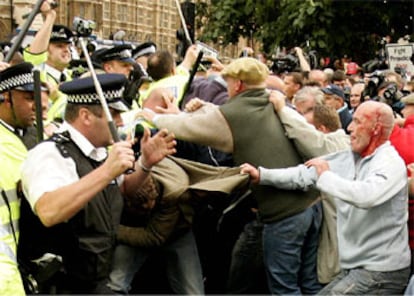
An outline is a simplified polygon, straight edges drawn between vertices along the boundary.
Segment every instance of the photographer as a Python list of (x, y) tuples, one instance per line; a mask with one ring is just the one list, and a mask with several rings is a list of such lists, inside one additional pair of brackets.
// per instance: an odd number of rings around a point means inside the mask
[(401, 77), (398, 73), (391, 71), (382, 71), (378, 70), (366, 76), (366, 86), (363, 93), (363, 100), (373, 100), (382, 102), (386, 103), (391, 106), (393, 110), (396, 117), (400, 117), (402, 108), (404, 107), (403, 103), (399, 100), (405, 95), (401, 90), (403, 84), (402, 83)]

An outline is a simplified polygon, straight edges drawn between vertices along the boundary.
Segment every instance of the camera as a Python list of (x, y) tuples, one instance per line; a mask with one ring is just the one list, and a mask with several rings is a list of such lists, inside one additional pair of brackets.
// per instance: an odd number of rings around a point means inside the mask
[(378, 96), (378, 89), (380, 85), (384, 82), (385, 78), (383, 72), (379, 70), (376, 70), (368, 76), (368, 80), (366, 84), (366, 86), (363, 92), (363, 97), (365, 100), (368, 99), (372, 99)]
[[(365, 101), (371, 99), (375, 101), (383, 102), (387, 104), (392, 108), (395, 113), (400, 113), (404, 106), (400, 100), (404, 95), (398, 88), (397, 84), (394, 82), (387, 81), (383, 71), (377, 70), (368, 76), (368, 81), (362, 95)], [(384, 90), (381, 97), (378, 93), (380, 90)]]
[(96, 28), (96, 24), (94, 21), (90, 20), (85, 20), (79, 17), (75, 17), (73, 21), (73, 28), (76, 32), (79, 37), (87, 37), (91, 35), (93, 30)]
[[(301, 71), (299, 59), (296, 54), (293, 48), (289, 53), (281, 57), (273, 58), (272, 56), (272, 63), (270, 69), (273, 73), (277, 74), (297, 71)], [(318, 68), (318, 56), (316, 51), (312, 50), (307, 53), (305, 51), (303, 54), (305, 58), (308, 62), (312, 70)]]
[(282, 58), (278, 58), (272, 59), (271, 71), (276, 74), (277, 74), (294, 71), (298, 66), (299, 62), (297, 57), (295, 55), (291, 54), (287, 54)]
[(203, 52), (204, 56), (210, 56), (217, 59), (218, 57), (218, 51), (211, 47), (199, 41), (196, 41), (196, 45), (198, 50)]

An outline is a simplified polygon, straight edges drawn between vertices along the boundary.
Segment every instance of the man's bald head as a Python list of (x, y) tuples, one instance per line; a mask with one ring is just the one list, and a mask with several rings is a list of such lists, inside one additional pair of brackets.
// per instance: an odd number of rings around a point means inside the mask
[(151, 91), (151, 92), (148, 97), (144, 100), (143, 105), (144, 106), (141, 107), (150, 109), (155, 112), (159, 112), (158, 111), (156, 107), (168, 108), (166, 103), (165, 100), (169, 100), (171, 103), (174, 99), (174, 96), (171, 90), (167, 88), (156, 88)]
[(348, 127), (350, 133), (352, 150), (364, 157), (373, 153), (377, 148), (388, 140), (394, 125), (394, 116), (391, 107), (384, 103), (373, 101), (368, 101), (363, 103), (358, 107), (353, 116), (353, 120)]

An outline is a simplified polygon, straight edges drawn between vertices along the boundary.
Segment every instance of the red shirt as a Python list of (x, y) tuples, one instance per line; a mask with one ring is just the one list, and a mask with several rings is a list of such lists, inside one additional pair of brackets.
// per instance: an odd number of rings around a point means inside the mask
[[(399, 127), (398, 125), (395, 125), (390, 137), (390, 141), (395, 148), (403, 159), (406, 164), (414, 163), (414, 115), (410, 115), (406, 120), (403, 127)], [(409, 233), (409, 243), (412, 250), (414, 249), (414, 200), (410, 199), (409, 202), (409, 219), (408, 223)], [(407, 170), (408, 176), (411, 173)]]

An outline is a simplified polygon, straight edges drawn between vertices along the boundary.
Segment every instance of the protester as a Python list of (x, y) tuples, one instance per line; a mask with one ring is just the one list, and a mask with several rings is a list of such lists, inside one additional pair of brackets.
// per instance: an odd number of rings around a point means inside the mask
[[(205, 103), (196, 112), (164, 115), (147, 114), (159, 128), (167, 126), (176, 133), (177, 138), (209, 146), (225, 152), (232, 152), (236, 166), (248, 160), (258, 165), (265, 164), (274, 167), (283, 167), (300, 163), (301, 159), (295, 148), (286, 136), (279, 120), (274, 114), (274, 110), (268, 99), (269, 94), (265, 91), (265, 81), (269, 72), (266, 66), (253, 58), (239, 58), (225, 67), (222, 74), (227, 83), (227, 88), (229, 99), (225, 104), (218, 106)], [(320, 226), (320, 204), (316, 200), (317, 192), (278, 191), (268, 187), (253, 187), (253, 191), (257, 200), (260, 218), (264, 224), (264, 260), (267, 272), (268, 285), (271, 292), (276, 294), (299, 293), (316, 293), (320, 288), (317, 278), (316, 269), (317, 234)], [(307, 259), (304, 263), (297, 255), (302, 253)], [(298, 223), (293, 234), (291, 227), (294, 223)], [(303, 239), (309, 235), (313, 239)], [(299, 276), (300, 272), (307, 276)], [(275, 151), (279, 153), (275, 158)]]
[(365, 84), (363, 83), (356, 83), (351, 87), (350, 96), (350, 110), (351, 114), (355, 112), (356, 108), (363, 102), (363, 92), (365, 88)]
[(159, 162), (153, 169), (151, 174), (142, 187), (138, 188), (133, 196), (127, 196), (120, 227), (118, 234), (119, 243), (116, 249), (110, 279), (109, 287), (117, 292), (128, 294), (133, 277), (151, 255), (164, 258), (166, 272), (172, 291), (178, 294), (204, 294), (204, 288), (203, 277), (196, 242), (191, 228), (194, 214), (193, 205), (200, 199), (215, 197), (219, 193), (229, 194), (237, 188), (246, 187), (248, 180), (239, 174), (235, 168), (219, 167), (214, 167), (173, 157), (169, 157)]
[(350, 112), (347, 104), (345, 100), (345, 95), (342, 89), (338, 86), (334, 84), (331, 84), (321, 90), (325, 93), (324, 103), (336, 109), (340, 117), (342, 128), (348, 133), (348, 126), (352, 120), (352, 116)]
[[(148, 176), (150, 168), (166, 156), (175, 152), (174, 136), (163, 129), (151, 138), (147, 129), (140, 143), (142, 152), (136, 162), (132, 148), (133, 139), (113, 143), (108, 122), (95, 90), (93, 79), (89, 77), (61, 85), (60, 90), (68, 95), (68, 102), (65, 113), (65, 120), (59, 133), (50, 140), (40, 144), (30, 151), (22, 169), (22, 182), (24, 192), (36, 217), (31, 224), (25, 226), (30, 228), (40, 222), (44, 225), (41, 232), (27, 233), (25, 248), (28, 254), (40, 243), (44, 251), (62, 256), (65, 272), (57, 286), (58, 293), (111, 293), (106, 284), (108, 279), (115, 242), (116, 231), (118, 227), (123, 203), (121, 192), (125, 194), (132, 194)], [(120, 111), (126, 110), (120, 99), (126, 78), (119, 74), (105, 74), (97, 76), (116, 125), (122, 125)], [(135, 169), (133, 173), (123, 175), (128, 169)], [(112, 143), (108, 155), (105, 148)]]
[[(343, 150), (349, 148), (349, 137), (341, 127), (339, 116), (336, 111), (332, 107), (321, 104), (311, 104), (319, 100), (319, 98), (323, 95), (321, 90), (314, 87), (305, 86), (298, 93), (296, 97), (300, 99), (303, 105), (313, 106), (305, 113), (304, 118), (300, 116), (293, 109), (285, 107), (285, 100), (283, 94), (276, 92), (272, 92), (269, 99), (273, 104), (276, 110), (289, 138), (293, 140), (296, 146), (306, 160), (307, 159)], [(322, 192), (321, 195), (323, 211), (323, 220), (319, 237), (318, 255), (317, 266), (319, 283), (328, 284), (339, 272), (339, 261), (336, 222), (336, 207), (333, 197)]]
[(388, 141), (394, 122), (393, 113), (390, 107), (382, 103), (371, 101), (362, 104), (357, 110), (350, 126), (351, 150), (331, 154), (321, 158), (313, 159), (300, 166), (284, 169), (267, 169), (263, 167), (256, 168), (248, 163), (241, 165), (241, 172), (250, 174), (253, 182), (288, 189), (299, 189), (306, 190), (315, 186), (323, 192), (330, 194), (336, 198), (337, 207), (338, 241), (341, 269), (341, 273), (318, 294), (322, 295), (343, 294), (386, 294), (390, 295), (402, 293), (408, 281), (410, 270), (410, 253), (408, 245), (407, 219), (408, 215), (407, 206), (408, 193), (407, 188), (407, 181), (404, 162)]

